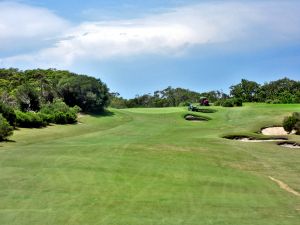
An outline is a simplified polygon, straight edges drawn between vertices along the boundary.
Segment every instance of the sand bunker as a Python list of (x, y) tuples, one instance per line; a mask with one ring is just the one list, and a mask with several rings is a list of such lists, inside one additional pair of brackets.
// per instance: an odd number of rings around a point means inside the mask
[(203, 121), (208, 121), (208, 119), (204, 117), (194, 115), (188, 114), (184, 116), (184, 118), (189, 121), (198, 121), (196, 122)]
[(266, 142), (283, 141), (288, 139), (286, 138), (274, 138), (262, 139), (251, 137), (244, 136), (240, 136), (234, 135), (236, 136), (225, 136), (224, 138), (232, 140), (240, 141), (245, 142)]
[(269, 127), (261, 129), (261, 133), (264, 135), (282, 135), (295, 134), (295, 131), (293, 131), (290, 133), (289, 133), (286, 131), (285, 131), (283, 127)]
[(239, 141), (246, 142), (272, 142), (277, 141), (284, 140), (286, 139), (267, 139), (263, 140), (255, 139), (245, 138), (241, 138), (243, 139), (238, 139)]
[(278, 145), (283, 147), (295, 149), (300, 149), (300, 144), (295, 142), (280, 142), (282, 143), (278, 143)]

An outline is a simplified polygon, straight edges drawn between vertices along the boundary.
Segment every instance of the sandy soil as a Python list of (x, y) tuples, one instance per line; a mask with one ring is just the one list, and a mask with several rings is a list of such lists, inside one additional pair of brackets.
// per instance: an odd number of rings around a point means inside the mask
[(270, 142), (279, 141), (282, 139), (273, 139), (263, 140), (259, 140), (247, 138), (240, 138), (242, 139), (237, 139), (238, 141), (247, 142)]
[(299, 149), (300, 149), (300, 145), (294, 144), (284, 143), (286, 144), (281, 144), (280, 146), (288, 148)]
[[(269, 128), (265, 128), (261, 130), (262, 134), (267, 135), (287, 135), (291, 133), (286, 132), (283, 127), (267, 127)], [(294, 131), (290, 134), (294, 134), (295, 133)]]

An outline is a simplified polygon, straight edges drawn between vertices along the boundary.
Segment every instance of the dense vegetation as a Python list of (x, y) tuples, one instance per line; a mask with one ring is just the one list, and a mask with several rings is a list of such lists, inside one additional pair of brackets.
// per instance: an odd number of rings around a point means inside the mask
[(156, 91), (152, 94), (145, 94), (128, 100), (120, 97), (118, 93), (111, 93), (111, 106), (115, 108), (125, 108), (148, 107), (163, 107), (186, 106), (190, 103), (198, 102), (201, 97), (206, 97), (215, 105), (227, 107), (242, 106), (242, 102), (261, 102), (277, 104), (278, 103), (300, 103), (300, 81), (291, 80), (287, 78), (283, 78), (276, 81), (272, 81), (261, 85), (253, 81), (249, 81), (243, 78), (240, 83), (230, 87), (230, 94), (228, 95), (220, 91), (212, 91), (199, 93), (199, 92), (181, 88), (175, 88), (169, 87), (160, 91)]
[(101, 112), (108, 105), (109, 101), (108, 87), (99, 79), (98, 79), (84, 75), (80, 75), (66, 71), (51, 69), (45, 70), (39, 69), (22, 71), (17, 69), (0, 69), (0, 88), (1, 102), (2, 102), (15, 108), (18, 108), (22, 111), (39, 111), (42, 104), (52, 103), (54, 99), (61, 98), (65, 103), (71, 107), (77, 105), (85, 112)]
[(207, 97), (212, 102), (216, 101), (219, 99), (224, 99), (230, 97), (224, 93), (220, 91), (212, 91), (208, 92), (200, 93), (186, 89), (180, 88), (175, 88), (169, 87), (163, 90), (156, 91), (152, 94), (146, 94), (141, 96), (137, 96), (134, 98), (128, 100), (120, 97), (118, 93), (111, 93), (111, 106), (115, 108), (125, 108), (148, 107), (170, 107), (183, 106), (187, 106), (191, 103), (199, 102), (200, 98), (203, 96)]
[(51, 69), (45, 70), (39, 69), (22, 71), (10, 68), (12, 69), (0, 69), (0, 105), (1, 125), (0, 130), (1, 134), (0, 139), (2, 140), (11, 134), (11, 127), (20, 127), (35, 128), (47, 126), (49, 123), (64, 124), (71, 124), (77, 122), (77, 114), (79, 111), (97, 113), (102, 112), (109, 103), (109, 94), (107, 86), (98, 79), (84, 75), (80, 75), (66, 71)]
[(296, 132), (296, 134), (300, 134), (300, 112), (294, 112), (292, 115), (292, 116), (285, 117), (283, 122), (283, 126), (286, 131), (288, 132), (292, 132), (294, 129)]
[(240, 83), (236, 85), (230, 86), (230, 95), (233, 97), (242, 99), (243, 102), (255, 102), (278, 103), (300, 103), (300, 81), (295, 81), (287, 78), (283, 78), (276, 81), (272, 81), (268, 83), (261, 85), (253, 81), (249, 81), (243, 78)]
[(8, 136), (12, 135), (13, 129), (13, 127), (9, 125), (9, 124), (5, 118), (0, 114), (0, 141), (1, 141), (5, 140)]

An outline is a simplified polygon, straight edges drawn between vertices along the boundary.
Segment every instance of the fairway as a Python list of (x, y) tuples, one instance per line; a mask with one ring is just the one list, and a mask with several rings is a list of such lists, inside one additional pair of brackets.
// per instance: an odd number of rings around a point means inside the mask
[[(0, 143), (0, 225), (145, 225), (300, 225), (300, 197), (281, 188), (271, 177), (285, 183), (296, 192), (300, 192), (300, 149), (290, 149), (279, 146), (274, 142), (256, 143), (247, 143), (221, 138), (226, 135), (237, 134), (253, 135), (263, 127), (274, 125), (280, 125), (284, 117), (296, 111), (300, 111), (300, 105), (245, 104), (245, 106), (232, 108), (212, 107), (218, 111), (214, 113), (195, 113), (212, 119), (208, 121), (193, 122), (184, 120), (184, 115), (189, 112), (184, 108), (128, 109), (109, 109), (111, 113), (105, 116), (94, 116), (86, 115), (80, 118), (80, 125), (55, 125), (40, 129), (22, 129), (15, 131), (9, 142)], [(300, 143), (300, 136), (292, 135), (288, 139)]]

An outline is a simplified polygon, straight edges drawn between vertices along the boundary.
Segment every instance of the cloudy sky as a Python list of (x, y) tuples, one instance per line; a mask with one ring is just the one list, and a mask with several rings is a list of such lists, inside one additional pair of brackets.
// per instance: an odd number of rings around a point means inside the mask
[(119, 92), (124, 97), (132, 97), (138, 94), (148, 93), (168, 86), (189, 88), (200, 92), (215, 89), (221, 89), (226, 92), (229, 86), (244, 78), (262, 83), (287, 76), (292, 79), (300, 80), (300, 0), (294, 0), (140, 0), (77, 0), (34, 0), (0, 1), (0, 68), (16, 67), (21, 69), (38, 68), (51, 68), (66, 69), (78, 73), (91, 75), (100, 78), (107, 83), (111, 90)]

